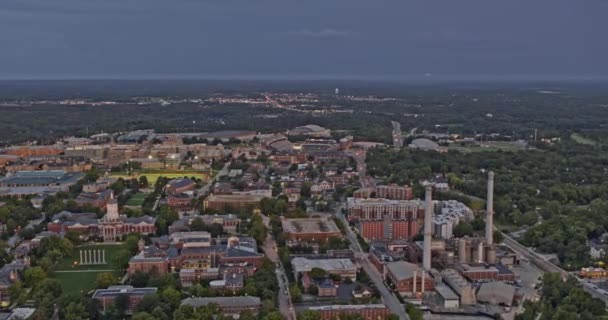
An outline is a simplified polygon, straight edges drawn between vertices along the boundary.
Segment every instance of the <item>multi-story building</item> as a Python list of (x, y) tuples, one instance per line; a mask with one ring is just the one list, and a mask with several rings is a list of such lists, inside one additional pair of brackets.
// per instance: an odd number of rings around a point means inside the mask
[(107, 147), (102, 146), (98, 145), (83, 145), (79, 146), (67, 147), (64, 151), (66, 157), (80, 157), (93, 160), (94, 161), (100, 161), (106, 158), (107, 151)]
[(168, 182), (166, 188), (166, 192), (169, 194), (177, 194), (184, 193), (190, 191), (192, 191), (196, 189), (196, 183), (193, 181), (189, 179), (181, 178), (183, 179), (174, 179)]
[(218, 306), (224, 315), (228, 315), (236, 319), (237, 319), (243, 311), (250, 311), (257, 315), (261, 307), (261, 299), (257, 297), (247, 296), (236, 296), (234, 297), (220, 297), (198, 298), (187, 298), (182, 301), (181, 305), (188, 305), (194, 308), (198, 308), (206, 305), (214, 304)]
[(287, 237), (287, 239), (298, 242), (303, 241), (325, 241), (331, 237), (340, 237), (341, 233), (333, 220), (324, 217), (322, 218), (296, 218), (292, 219), (282, 218), (282, 228)]
[(216, 224), (221, 224), (225, 232), (232, 233), (236, 233), (238, 226), (242, 220), (236, 216), (232, 214), (220, 215), (215, 214), (213, 215), (205, 215), (185, 217), (181, 219), (174, 222), (169, 228), (169, 234), (172, 234), (176, 232), (182, 232), (191, 231), (190, 226), (195, 219), (201, 219), (203, 223), (207, 225)]
[(413, 197), (412, 187), (408, 186), (401, 186), (394, 184), (390, 184), (388, 185), (379, 185), (375, 187), (376, 197), (378, 198), (382, 198), (396, 200), (411, 200)]
[(157, 288), (150, 287), (148, 288), (135, 288), (132, 286), (112, 286), (106, 289), (97, 289), (91, 297), (99, 302), (101, 310), (104, 312), (113, 304), (118, 296), (125, 295), (129, 298), (129, 303), (126, 312), (127, 314), (131, 314), (146, 295), (152, 295), (156, 294)]
[(356, 276), (358, 269), (356, 265), (349, 259), (309, 259), (301, 257), (295, 257), (291, 261), (295, 278), (298, 279), (299, 276), (310, 271), (315, 268), (322, 269), (327, 273), (341, 276), (343, 278), (349, 278), (353, 281), (356, 281)]
[(260, 202), (265, 196), (261, 194), (241, 194), (219, 195), (215, 195), (211, 194), (208, 198), (204, 200), (204, 210), (212, 210), (222, 212), (229, 210), (241, 211), (242, 210), (252, 210), (259, 209)]
[(356, 198), (370, 198), (370, 197), (382, 199), (399, 200), (411, 200), (413, 197), (413, 190), (409, 185), (401, 186), (394, 184), (387, 185), (380, 185), (372, 187), (366, 188), (362, 188), (355, 191), (354, 196)]
[(108, 189), (100, 192), (81, 192), (75, 200), (79, 206), (83, 206), (87, 205), (98, 208), (105, 209), (108, 202), (112, 196), (112, 189)]
[(132, 232), (144, 234), (152, 234), (156, 232), (156, 225), (155, 227), (156, 218), (147, 215), (140, 217), (127, 217), (118, 213), (118, 204), (112, 195), (106, 206), (107, 212), (105, 216), (101, 219), (97, 219), (95, 213), (81, 213), (75, 214), (65, 211), (54, 216), (48, 226), (48, 230), (57, 233), (64, 233), (68, 231), (74, 231), (88, 237), (99, 237), (106, 241), (113, 241), (120, 240), (125, 235)]
[(17, 146), (15, 147), (10, 147), (4, 150), (5, 154), (18, 156), (21, 157), (44, 156), (60, 155), (63, 151), (61, 148), (53, 146)]
[(386, 319), (390, 314), (390, 312), (384, 304), (369, 304), (367, 305), (329, 305), (308, 307), (307, 310), (316, 311), (320, 313), (320, 320), (331, 320), (340, 318), (341, 316), (350, 315), (357, 315), (366, 320)]
[(186, 194), (170, 194), (166, 199), (167, 204), (169, 207), (177, 209), (181, 211), (182, 210), (192, 210), (194, 207), (193, 198), (194, 200), (193, 196)]
[(254, 239), (246, 237), (214, 238), (207, 232), (177, 232), (168, 237), (162, 237), (153, 245), (146, 247), (140, 244), (139, 253), (130, 259), (128, 273), (156, 271), (160, 274), (172, 272), (178, 272), (182, 285), (187, 286), (198, 282), (202, 279), (220, 279), (226, 273), (236, 273), (250, 276), (261, 266), (263, 255), (257, 252), (257, 245)]
[(473, 211), (463, 203), (453, 200), (449, 200), (447, 201), (433, 201), (434, 205), (434, 214), (432, 222), (432, 229), (433, 235), (439, 238), (448, 239), (453, 238), (453, 228), (461, 221), (473, 220)]
[(424, 206), (421, 200), (400, 200), (349, 198), (347, 202), (348, 219), (356, 225), (362, 237), (369, 240), (410, 239), (419, 232), (418, 219), (424, 216)]

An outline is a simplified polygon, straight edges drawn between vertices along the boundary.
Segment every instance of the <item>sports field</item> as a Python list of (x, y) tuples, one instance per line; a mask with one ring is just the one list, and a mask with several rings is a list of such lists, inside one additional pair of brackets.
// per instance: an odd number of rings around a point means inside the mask
[[(95, 288), (95, 281), (98, 274), (104, 272), (114, 272), (117, 277), (121, 276), (120, 271), (114, 269), (113, 261), (117, 254), (124, 247), (121, 245), (88, 245), (75, 247), (73, 255), (62, 260), (55, 266), (50, 274), (50, 278), (56, 279), (61, 282), (64, 292), (69, 293), (85, 293)], [(79, 263), (81, 250), (105, 250), (105, 264), (91, 265), (82, 265)]]
[(596, 145), (596, 141), (593, 140), (585, 137), (577, 133), (572, 133), (570, 137), (571, 139), (580, 144), (589, 145)]

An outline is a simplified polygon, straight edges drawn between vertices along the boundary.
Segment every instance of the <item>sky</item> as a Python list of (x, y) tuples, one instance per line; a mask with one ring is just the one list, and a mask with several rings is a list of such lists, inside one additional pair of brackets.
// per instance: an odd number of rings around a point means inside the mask
[(1, 0), (0, 5), (0, 79), (57, 78), (342, 78), (473, 77), (608, 77), (608, 0), (394, 0), (281, 0)]

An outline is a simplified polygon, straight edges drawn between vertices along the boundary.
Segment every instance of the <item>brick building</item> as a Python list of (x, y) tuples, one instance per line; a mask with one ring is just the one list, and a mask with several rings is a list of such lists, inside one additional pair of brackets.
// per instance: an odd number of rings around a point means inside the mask
[(471, 281), (504, 281), (511, 282), (515, 281), (516, 276), (512, 271), (505, 266), (498, 264), (494, 265), (476, 264), (460, 264), (456, 266), (456, 270), (466, 278)]
[(398, 261), (396, 262), (391, 262), (386, 264), (384, 270), (384, 276), (387, 281), (393, 284), (396, 290), (403, 296), (414, 296), (420, 293), (434, 290), (434, 282), (427, 272), (424, 271), (417, 265), (403, 261)]
[(211, 304), (215, 304), (218, 305), (223, 314), (237, 319), (243, 311), (251, 311), (256, 315), (258, 314), (261, 307), (261, 299), (257, 297), (247, 296), (236, 296), (234, 297), (220, 297), (198, 298), (189, 298), (182, 300), (181, 305), (188, 305), (194, 308), (197, 308)]
[(233, 194), (229, 195), (211, 195), (206, 199), (204, 201), (204, 210), (212, 210), (222, 212), (229, 210), (239, 211), (244, 210), (252, 210), (259, 209), (260, 201), (265, 197), (260, 194)]
[(348, 219), (356, 225), (363, 238), (370, 240), (385, 240), (410, 239), (419, 232), (418, 219), (424, 217), (424, 207), (422, 201), (418, 200), (400, 200), (349, 198), (347, 202)]
[(384, 304), (372, 304), (368, 305), (329, 305), (308, 307), (307, 310), (316, 311), (320, 313), (320, 320), (330, 320), (337, 319), (341, 316), (348, 315), (359, 315), (365, 320), (371, 320), (386, 319), (390, 314), (390, 312)]
[(321, 218), (296, 218), (292, 219), (282, 218), (282, 228), (288, 239), (294, 241), (325, 241), (331, 237), (341, 237), (341, 233), (334, 221), (326, 217)]
[(225, 274), (237, 273), (251, 276), (262, 264), (263, 255), (257, 252), (257, 245), (254, 239), (247, 237), (212, 238), (208, 232), (177, 232), (168, 237), (157, 238), (155, 244), (145, 247), (141, 244), (137, 255), (131, 258), (129, 262), (128, 273), (156, 271), (160, 274), (172, 272), (178, 272), (182, 285), (188, 286), (203, 279), (220, 279)]
[(390, 184), (388, 185), (380, 185), (375, 187), (376, 197), (378, 198), (382, 198), (396, 200), (411, 200), (413, 197), (412, 187), (408, 186), (401, 186), (394, 184)]

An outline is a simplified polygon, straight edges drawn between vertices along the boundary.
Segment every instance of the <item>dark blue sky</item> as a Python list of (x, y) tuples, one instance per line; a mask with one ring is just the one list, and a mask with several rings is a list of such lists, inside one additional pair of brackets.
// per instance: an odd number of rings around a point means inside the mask
[(437, 76), (523, 76), (558, 77), (563, 76), (608, 77), (608, 0), (444, 0), (385, 1), (381, 0), (307, 0), (303, 1), (227, 0), (1, 0), (0, 5), (0, 78), (96, 78), (119, 77), (142, 78), (173, 77), (362, 77), (379, 78), (420, 77), (427, 73)]

